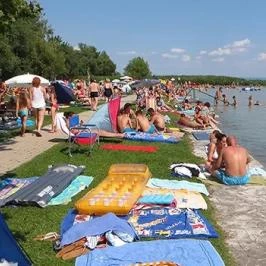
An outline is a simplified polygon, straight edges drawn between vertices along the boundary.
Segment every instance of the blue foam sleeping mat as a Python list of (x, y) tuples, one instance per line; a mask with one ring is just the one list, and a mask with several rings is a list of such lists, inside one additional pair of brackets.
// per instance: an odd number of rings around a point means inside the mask
[(130, 132), (131, 133), (126, 133), (124, 138), (129, 140), (138, 141), (154, 142), (171, 143), (177, 143), (180, 141), (176, 137), (163, 135), (157, 134), (152, 134), (141, 132), (136, 132), (138, 133), (132, 132), (134, 133)]
[(159, 207), (150, 207), (152, 208), (137, 209), (133, 209), (129, 215), (128, 220), (134, 227), (138, 234), (140, 238), (164, 238), (168, 239), (181, 238), (217, 238), (218, 235), (212, 226), (202, 214), (198, 210), (182, 209), (167, 207), (163, 208)]
[(195, 131), (197, 132), (193, 132), (192, 134), (196, 140), (202, 141), (205, 140), (203, 141), (208, 141), (209, 139), (209, 133), (205, 132)]
[(170, 261), (183, 266), (223, 266), (225, 265), (222, 259), (210, 242), (205, 240), (181, 239), (176, 240), (167, 240), (145, 241), (140, 241), (131, 243), (118, 247), (109, 247), (95, 250), (77, 258), (75, 265), (78, 266), (122, 266), (136, 265), (136, 263), (147, 263), (157, 261)]

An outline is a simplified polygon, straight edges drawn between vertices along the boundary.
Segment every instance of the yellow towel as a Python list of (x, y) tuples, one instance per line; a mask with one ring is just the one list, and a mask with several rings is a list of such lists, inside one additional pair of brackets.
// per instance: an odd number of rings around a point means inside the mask
[(178, 189), (180, 190), (174, 189), (169, 189), (151, 188), (145, 187), (145, 188), (142, 194), (144, 197), (144, 195), (165, 194), (173, 194), (177, 203), (177, 207), (180, 208), (202, 209), (207, 209), (207, 205), (206, 202), (201, 194), (197, 192), (193, 192), (188, 190)]

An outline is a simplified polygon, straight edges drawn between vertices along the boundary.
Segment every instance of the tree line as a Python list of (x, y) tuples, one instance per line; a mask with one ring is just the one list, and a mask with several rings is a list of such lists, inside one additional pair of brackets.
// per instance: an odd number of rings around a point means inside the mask
[(5, 80), (13, 76), (28, 72), (37, 74), (45, 77), (49, 79), (62, 78), (72, 78), (81, 76), (114, 75), (116, 71), (116, 66), (105, 51), (99, 51), (93, 46), (81, 43), (75, 48), (63, 40), (60, 36), (56, 36), (44, 16), (43, 10), (37, 1), (15, 0), (0, 0), (0, 79)]
[(172, 78), (174, 78), (176, 82), (181, 83), (187, 82), (189, 81), (193, 83), (202, 84), (218, 85), (229, 86), (266, 86), (266, 80), (254, 80), (235, 77), (225, 76), (205, 75), (155, 75), (154, 78), (169, 80)]
[[(56, 36), (46, 20), (41, 5), (35, 0), (31, 1), (25, 0), (0, 0), (0, 79), (5, 80), (13, 76), (29, 72), (43, 76), (49, 79), (80, 78), (88, 79), (90, 77), (119, 77), (120, 73), (116, 72), (116, 65), (105, 51), (100, 51), (95, 47), (80, 42), (76, 48), (63, 40), (60, 36)], [(188, 81), (203, 84), (222, 85), (253, 86), (262, 85), (266, 86), (266, 81), (258, 80), (249, 80), (241, 78), (222, 76), (203, 76), (199, 75), (189, 76), (180, 76), (174, 75), (162, 76), (152, 75), (148, 62), (139, 56), (130, 60), (124, 70), (124, 74), (132, 77), (136, 79), (153, 78), (169, 79), (173, 77), (181, 83)]]

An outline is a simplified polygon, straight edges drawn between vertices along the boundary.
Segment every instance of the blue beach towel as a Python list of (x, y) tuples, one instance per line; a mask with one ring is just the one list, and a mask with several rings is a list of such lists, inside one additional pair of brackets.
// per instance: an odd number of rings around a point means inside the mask
[(171, 261), (183, 266), (224, 266), (225, 264), (215, 249), (209, 241), (186, 239), (180, 239), (178, 240), (167, 240), (147, 241), (130, 243), (120, 247), (109, 247), (102, 249), (97, 249), (85, 255), (78, 257), (75, 264), (77, 266), (128, 266), (137, 263), (142, 263), (156, 261)]
[[(26, 124), (27, 127), (31, 127), (35, 126), (35, 122), (33, 120), (29, 119), (27, 119)], [(17, 120), (18, 126), (21, 126), (21, 120), (19, 117)]]
[(169, 239), (178, 238), (215, 238), (219, 236), (214, 229), (204, 216), (200, 212), (196, 210), (195, 211), (188, 209), (182, 209), (167, 207), (163, 208), (159, 207), (152, 207), (150, 208), (136, 209), (132, 210), (128, 217), (128, 221), (133, 225), (140, 238), (171, 238)]
[(205, 185), (201, 183), (197, 183), (193, 182), (185, 181), (169, 180), (165, 179), (152, 178), (148, 180), (147, 186), (151, 188), (156, 188), (175, 189), (185, 189), (190, 191), (202, 193), (208, 196), (209, 194), (209, 192), (207, 190)]
[(170, 194), (156, 194), (152, 195), (145, 195), (141, 197), (138, 201), (138, 203), (143, 204), (155, 204), (166, 205), (170, 205), (175, 199), (174, 195)]
[(68, 204), (75, 195), (89, 186), (93, 180), (93, 177), (80, 175), (81, 176), (79, 176), (71, 182), (71, 184), (61, 193), (57, 196), (51, 199), (51, 201), (47, 204), (50, 205), (55, 205)]
[(117, 216), (112, 213), (109, 213), (104, 215), (82, 223), (75, 224), (70, 228), (62, 234), (61, 246), (64, 246), (74, 242), (86, 236), (95, 236), (103, 234), (109, 231), (115, 231), (125, 233), (135, 238), (136, 234), (134, 230), (131, 226), (126, 220), (118, 218)]
[(155, 142), (172, 143), (178, 143), (179, 141), (176, 137), (163, 135), (161, 134), (152, 134), (141, 132), (133, 132), (129, 133), (126, 133), (124, 138), (129, 140), (138, 141)]

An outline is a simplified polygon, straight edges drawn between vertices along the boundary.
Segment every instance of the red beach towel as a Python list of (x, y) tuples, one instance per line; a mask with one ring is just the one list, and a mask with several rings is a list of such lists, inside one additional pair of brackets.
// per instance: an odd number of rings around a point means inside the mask
[(143, 152), (145, 152), (152, 153), (157, 151), (158, 149), (158, 147), (154, 146), (145, 146), (133, 145), (115, 144), (103, 144), (101, 147), (101, 149), (108, 150), (125, 151)]

